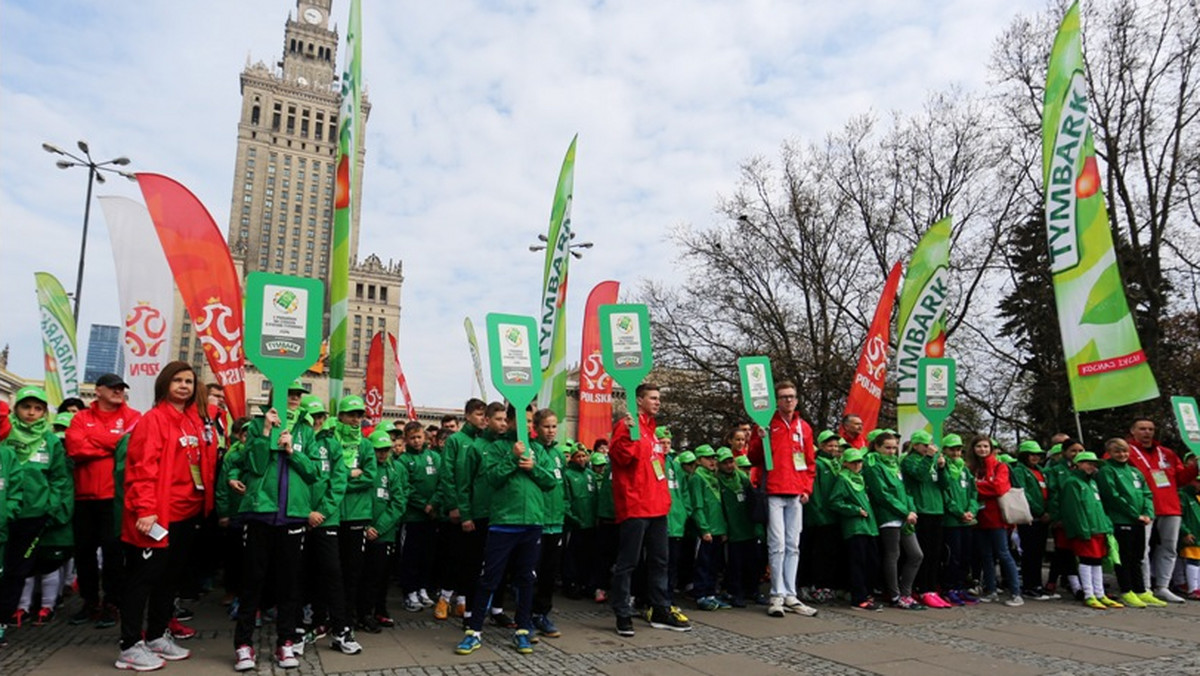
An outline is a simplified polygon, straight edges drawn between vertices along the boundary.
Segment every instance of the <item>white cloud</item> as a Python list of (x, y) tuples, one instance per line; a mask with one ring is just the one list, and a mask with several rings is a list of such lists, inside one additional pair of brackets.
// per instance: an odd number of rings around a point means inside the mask
[[(741, 160), (754, 155), (773, 156), (784, 138), (818, 139), (858, 112), (913, 108), (931, 91), (956, 83), (972, 89), (984, 86), (991, 42), (1017, 11), (1037, 11), (1041, 0), (956, 2), (722, 2), (494, 3), (364, 3), (364, 73), (371, 99), (360, 252), (404, 260), (401, 349), (412, 390), (419, 404), (456, 406), (470, 388), (471, 369), (461, 325), (469, 313), (481, 331), (487, 311), (535, 311), (540, 293), (541, 258), (526, 249), (546, 227), (558, 167), (572, 135), (579, 132), (574, 228), (597, 246), (573, 265), (568, 313), (571, 355), (578, 354), (580, 316), (590, 286), (611, 277), (631, 291), (643, 277), (673, 278), (674, 257), (666, 234), (677, 223), (710, 224), (717, 193), (732, 190)], [(78, 170), (60, 173), (39, 146), (43, 140), (67, 146), (84, 137), (101, 157), (128, 154), (135, 170), (164, 172), (192, 187), (223, 228), (228, 220), (239, 96), (238, 77), (248, 53), (270, 63), (282, 54), (283, 22), (295, 3), (218, 0), (202, 3), (0, 1), (0, 214), (0, 272), (6, 292), (0, 342), (12, 343), (11, 369), (31, 377), (41, 365), (32, 272), (48, 269), (73, 289), (86, 176)], [(103, 218), (92, 217), (81, 324), (117, 322), (115, 281)], [(135, 186), (118, 180), (96, 192), (138, 197)], [(337, 0), (334, 15), (343, 26), (348, 3)]]

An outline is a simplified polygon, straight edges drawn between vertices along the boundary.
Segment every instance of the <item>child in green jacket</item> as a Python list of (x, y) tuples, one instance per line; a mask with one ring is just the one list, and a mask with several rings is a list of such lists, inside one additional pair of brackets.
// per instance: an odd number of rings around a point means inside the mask
[(1145, 555), (1145, 541), (1146, 525), (1152, 522), (1155, 515), (1152, 492), (1141, 471), (1129, 462), (1130, 451), (1127, 441), (1115, 437), (1105, 443), (1107, 459), (1100, 467), (1095, 477), (1105, 511), (1113, 525), (1113, 533), (1117, 543), (1120, 563), (1114, 567), (1121, 595), (1119, 601), (1128, 606), (1138, 608), (1151, 606), (1160, 607), (1168, 604), (1154, 596), (1143, 577), (1142, 562)]
[(598, 587), (593, 576), (596, 538), (597, 504), (596, 474), (589, 469), (590, 452), (581, 444), (572, 449), (570, 461), (565, 469), (564, 488), (566, 508), (565, 523), (567, 538), (563, 569), (563, 592), (568, 598), (579, 599), (585, 592), (590, 593)]
[(1058, 595), (1047, 591), (1043, 585), (1043, 567), (1049, 524), (1049, 517), (1046, 511), (1046, 500), (1048, 496), (1048, 486), (1041, 467), (1045, 452), (1036, 441), (1031, 439), (1020, 442), (1017, 452), (1018, 462), (1012, 466), (1011, 477), (1012, 485), (1023, 489), (1033, 519), (1033, 523), (1017, 525), (1020, 547), (1019, 563), (1023, 597), (1038, 600), (1058, 599)]
[(440, 511), (438, 487), (441, 479), (442, 457), (437, 451), (426, 445), (426, 433), (420, 422), (410, 420), (402, 431), (403, 452), (395, 459), (406, 468), (408, 477), (407, 504), (403, 517), (404, 545), (401, 555), (401, 583), (405, 598), (405, 611), (416, 612), (435, 604), (428, 592), (433, 586), (433, 559), (438, 515)]
[(596, 554), (593, 561), (594, 568), (593, 575), (596, 582), (593, 598), (596, 603), (605, 603), (608, 598), (607, 592), (611, 582), (611, 571), (614, 564), (618, 545), (618, 534), (615, 519), (615, 508), (612, 485), (611, 470), (608, 457), (605, 453), (593, 452), (590, 459), (592, 471), (596, 479), (597, 503), (597, 515)]
[(395, 623), (386, 606), (388, 576), (391, 569), (397, 532), (407, 504), (409, 479), (405, 464), (393, 458), (393, 444), (400, 448), (403, 444), (403, 438), (394, 442), (386, 430), (373, 432), (368, 439), (374, 451), (376, 464), (375, 483), (372, 498), (372, 519), (365, 532), (366, 544), (363, 567), (364, 580), (360, 589), (357, 607), (360, 628), (377, 634), (381, 627), (393, 627)]
[(928, 431), (918, 430), (911, 435), (910, 450), (901, 461), (901, 469), (905, 490), (912, 500), (917, 517), (916, 538), (922, 552), (930, 553), (921, 562), (914, 584), (918, 600), (928, 607), (939, 608), (951, 607), (951, 603), (937, 594), (940, 563), (938, 554), (943, 549), (943, 535), (942, 516), (945, 511), (941, 488), (944, 474), (945, 459)]
[[(888, 596), (892, 606), (907, 610), (923, 609), (921, 603), (912, 597), (912, 586), (923, 559), (923, 554), (914, 532), (917, 516), (913, 500), (906, 491), (900, 468), (899, 437), (887, 431), (876, 436), (871, 443), (871, 452), (867, 456), (862, 474), (879, 524), (884, 591)], [(904, 554), (904, 568), (899, 570), (901, 550)]]
[(692, 507), (691, 516), (700, 540), (696, 555), (693, 591), (699, 609), (709, 611), (732, 607), (726, 602), (716, 596), (717, 580), (723, 568), (723, 547), (728, 534), (720, 499), (720, 489), (716, 474), (716, 451), (706, 444), (694, 451), (699, 465), (689, 476), (688, 483)]
[(728, 542), (727, 547), (729, 561), (725, 577), (727, 589), (731, 598), (729, 602), (733, 607), (745, 608), (747, 598), (754, 599), (758, 580), (756, 524), (752, 521), (750, 495), (752, 489), (749, 478), (737, 471), (733, 452), (726, 447), (718, 451), (717, 458), (722, 510), (727, 527)]
[(876, 542), (879, 532), (872, 505), (862, 473), (864, 453), (862, 449), (846, 449), (842, 456), (842, 470), (838, 475), (828, 498), (829, 509), (838, 516), (841, 533), (847, 548), (847, 558), (849, 563), (851, 600), (853, 607), (862, 610), (879, 611), (883, 609), (871, 596), (878, 567), (878, 555)]
[(1180, 527), (1179, 552), (1184, 565), (1189, 600), (1200, 600), (1200, 486), (1196, 480), (1178, 489), (1183, 514)]
[(1066, 536), (1078, 560), (1079, 575), (1085, 596), (1084, 603), (1089, 607), (1100, 609), (1125, 607), (1107, 596), (1104, 589), (1102, 561), (1108, 554), (1108, 537), (1113, 531), (1112, 524), (1105, 512), (1100, 493), (1095, 481), (1100, 459), (1091, 451), (1084, 451), (1077, 454), (1074, 458), (1076, 469), (1063, 476), (1058, 504), (1059, 516)]
[(978, 599), (966, 591), (967, 570), (969, 565), (975, 514), (978, 510), (975, 482), (963, 458), (963, 440), (959, 434), (946, 434), (942, 440), (942, 449), (946, 460), (941, 487), (944, 507), (942, 519), (943, 537), (948, 555), (940, 573), (940, 582), (946, 598), (953, 606), (977, 605)]

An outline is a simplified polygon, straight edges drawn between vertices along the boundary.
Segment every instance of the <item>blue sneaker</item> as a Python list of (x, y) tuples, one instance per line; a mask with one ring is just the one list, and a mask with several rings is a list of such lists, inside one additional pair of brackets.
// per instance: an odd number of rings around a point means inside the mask
[(697, 605), (698, 609), (706, 611), (714, 611), (720, 609), (720, 602), (713, 596), (707, 596), (697, 599)]
[(461, 655), (467, 655), (471, 654), (480, 648), (482, 644), (482, 637), (480, 633), (472, 630), (467, 630), (464, 637), (460, 643), (456, 646), (455, 653)]
[[(533, 648), (530, 637), (529, 631), (524, 629), (519, 629), (514, 634), (512, 640), (513, 645), (516, 651), (521, 654), (533, 654)], [(460, 643), (460, 648), (463, 646)]]
[(548, 615), (535, 615), (533, 618), (533, 626), (537, 629), (538, 633), (549, 638), (557, 638), (562, 635)]
[(730, 609), (733, 607), (728, 601), (723, 598), (718, 596), (714, 598), (717, 604), (717, 609)]

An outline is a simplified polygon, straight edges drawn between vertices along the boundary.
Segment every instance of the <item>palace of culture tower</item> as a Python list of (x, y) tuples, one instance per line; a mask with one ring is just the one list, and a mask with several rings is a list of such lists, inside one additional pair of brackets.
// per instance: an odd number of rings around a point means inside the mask
[[(273, 64), (248, 62), (240, 76), (242, 98), (227, 238), (235, 263), (243, 275), (257, 270), (319, 279), (329, 286), (338, 116), (341, 99), (337, 53), (340, 37), (330, 18), (332, 0), (297, 0), (296, 11), (286, 21), (282, 58)], [(369, 346), (374, 333), (385, 331), (398, 336), (402, 271), (400, 261), (383, 263), (374, 253), (358, 260), (364, 133), (359, 135), (350, 240), (351, 259), (345, 385), (347, 391), (361, 395)], [(175, 351), (181, 360), (205, 367), (203, 352), (180, 303), (177, 316), (185, 317), (176, 337)], [(266, 388), (264, 377), (247, 364), (246, 391), (247, 402), (265, 402)], [(395, 396), (395, 372), (389, 347), (385, 362), (384, 401), (389, 407)], [(328, 376), (318, 370), (303, 377), (315, 394), (328, 394)], [(365, 128), (370, 106), (364, 92), (361, 112)], [(328, 302), (324, 332), (328, 336)], [(212, 373), (204, 368), (206, 382)]]

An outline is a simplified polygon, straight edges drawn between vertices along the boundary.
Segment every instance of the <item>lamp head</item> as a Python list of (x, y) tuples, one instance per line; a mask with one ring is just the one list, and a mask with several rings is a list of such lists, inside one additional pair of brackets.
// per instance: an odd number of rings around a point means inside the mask
[(59, 160), (56, 162), (56, 166), (61, 169), (67, 169), (71, 167), (76, 166), (76, 163), (70, 161), (64, 160)]
[(88, 144), (85, 141), (81, 140), (77, 142), (79, 148), (83, 153), (88, 154), (89, 150)]
[(47, 152), (60, 155), (65, 154), (63, 151), (56, 146), (52, 144), (43, 142), (42, 145), (43, 150)]
[(122, 156), (112, 160), (112, 163), (116, 165), (125, 166), (130, 164), (130, 158)]
[(97, 183), (103, 184), (106, 180), (103, 173), (99, 171), (94, 171)]

